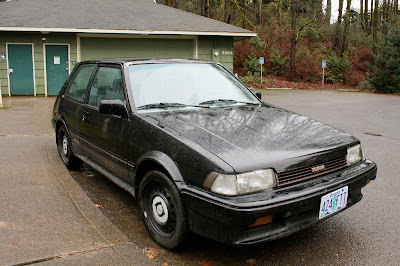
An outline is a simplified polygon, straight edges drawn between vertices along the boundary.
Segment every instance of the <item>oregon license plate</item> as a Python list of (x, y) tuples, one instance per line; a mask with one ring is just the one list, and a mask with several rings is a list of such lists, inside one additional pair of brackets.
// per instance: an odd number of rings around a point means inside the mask
[(348, 194), (348, 186), (339, 189), (328, 194), (323, 196), (321, 199), (319, 215), (319, 219), (321, 219), (340, 210), (341, 209), (345, 208), (347, 204)]

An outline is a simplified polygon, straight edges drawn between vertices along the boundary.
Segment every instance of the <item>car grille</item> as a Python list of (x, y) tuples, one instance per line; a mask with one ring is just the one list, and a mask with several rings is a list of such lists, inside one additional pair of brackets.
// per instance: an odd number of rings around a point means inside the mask
[[(278, 187), (281, 187), (294, 184), (300, 182), (314, 178), (323, 175), (343, 169), (347, 167), (346, 157), (343, 157), (323, 163), (317, 165), (306, 167), (301, 168), (280, 173), (278, 173)], [(316, 169), (321, 168), (321, 166), (325, 166), (323, 170), (318, 170)]]

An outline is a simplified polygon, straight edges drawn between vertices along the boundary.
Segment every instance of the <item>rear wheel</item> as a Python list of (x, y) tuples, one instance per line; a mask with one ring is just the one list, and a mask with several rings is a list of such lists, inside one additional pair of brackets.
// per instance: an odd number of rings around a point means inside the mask
[(185, 238), (188, 232), (188, 226), (184, 208), (177, 189), (174, 184), (164, 173), (157, 171), (149, 171), (144, 177), (139, 188), (139, 201), (142, 218), (147, 229), (155, 241), (161, 246), (168, 249), (176, 248)]
[(57, 146), (59, 154), (64, 163), (68, 169), (79, 169), (83, 162), (80, 159), (73, 155), (71, 147), (71, 142), (67, 131), (64, 125), (61, 125), (57, 133)]

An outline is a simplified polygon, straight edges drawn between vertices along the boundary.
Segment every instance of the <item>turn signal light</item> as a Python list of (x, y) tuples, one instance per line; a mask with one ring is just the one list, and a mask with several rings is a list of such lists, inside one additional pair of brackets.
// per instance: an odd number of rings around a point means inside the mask
[(261, 217), (257, 219), (256, 219), (255, 223), (249, 226), (249, 227), (253, 227), (267, 224), (272, 222), (273, 218), (273, 215), (268, 216), (262, 217)]

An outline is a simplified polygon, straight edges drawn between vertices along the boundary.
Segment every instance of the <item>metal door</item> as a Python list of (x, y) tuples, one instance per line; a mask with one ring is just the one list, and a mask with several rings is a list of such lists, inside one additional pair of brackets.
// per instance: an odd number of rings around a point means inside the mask
[(68, 53), (68, 45), (45, 45), (46, 59), (46, 77), (47, 91), (47, 95), (51, 96), (52, 95), (58, 95), (58, 94), (66, 80), (69, 74)]
[(11, 95), (34, 95), (33, 63), (33, 59), (32, 44), (8, 44), (7, 50), (8, 58), (8, 74), (9, 78), (10, 90)]

